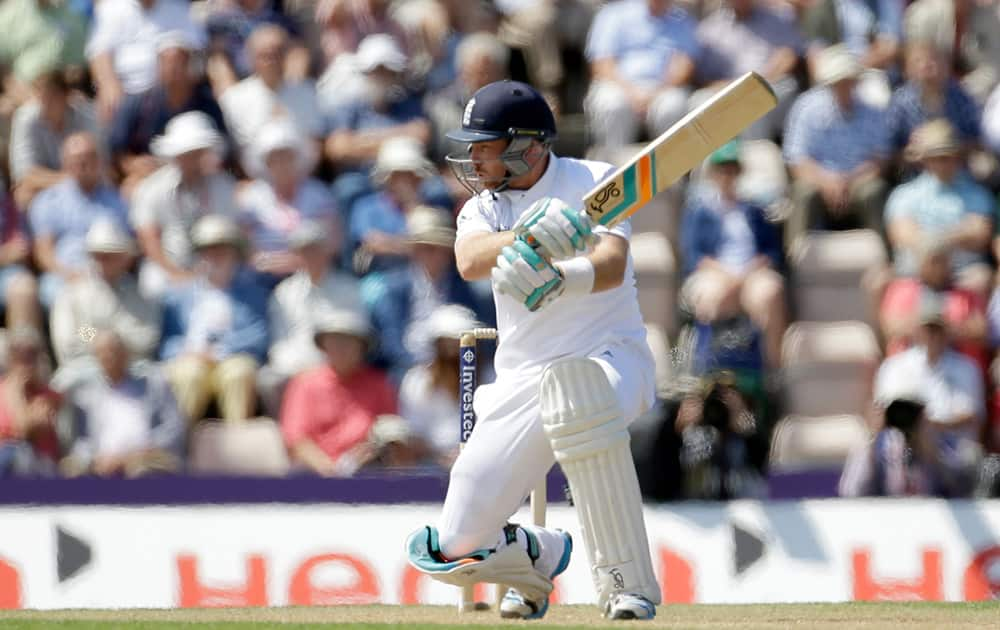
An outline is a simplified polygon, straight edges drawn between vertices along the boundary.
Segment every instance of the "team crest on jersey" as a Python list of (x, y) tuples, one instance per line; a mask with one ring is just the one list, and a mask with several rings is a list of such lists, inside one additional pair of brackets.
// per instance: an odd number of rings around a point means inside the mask
[(475, 105), (475, 99), (474, 97), (469, 100), (466, 106), (464, 111), (462, 125), (466, 126), (470, 125), (472, 111)]

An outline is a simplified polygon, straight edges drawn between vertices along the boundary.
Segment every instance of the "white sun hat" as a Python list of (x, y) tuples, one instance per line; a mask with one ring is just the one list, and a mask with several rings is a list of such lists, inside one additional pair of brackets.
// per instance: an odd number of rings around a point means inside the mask
[(362, 72), (367, 73), (372, 71), (381, 66), (395, 72), (401, 72), (406, 69), (407, 59), (406, 55), (392, 36), (384, 33), (377, 33), (365, 37), (359, 44), (355, 58), (356, 67)]
[(150, 144), (153, 155), (165, 159), (172, 159), (182, 154), (201, 149), (212, 149), (221, 155), (225, 152), (225, 141), (208, 115), (199, 111), (192, 111), (180, 114), (171, 119), (167, 124), (163, 134), (154, 138)]
[(134, 254), (136, 250), (134, 239), (119, 225), (110, 219), (103, 217), (98, 219), (92, 224), (85, 237), (86, 248), (89, 253), (111, 253)]
[(816, 82), (825, 85), (831, 85), (845, 79), (857, 79), (864, 69), (855, 55), (843, 44), (838, 44), (827, 48), (820, 53), (817, 60)]
[(436, 308), (427, 319), (426, 328), (430, 339), (459, 339), (462, 333), (484, 325), (478, 321), (474, 312), (467, 307), (457, 304), (446, 304)]
[(435, 174), (434, 166), (424, 153), (424, 146), (416, 139), (404, 136), (391, 138), (383, 142), (379, 150), (372, 170), (371, 177), (376, 184), (382, 185), (392, 172), (412, 172), (423, 178), (428, 178)]
[(456, 238), (455, 222), (451, 214), (442, 209), (421, 205), (412, 209), (409, 213), (406, 220), (407, 236), (409, 242), (416, 244), (425, 244), (453, 248)]
[(313, 319), (314, 340), (318, 346), (322, 334), (344, 334), (362, 339), (370, 344), (373, 340), (372, 336), (373, 332), (369, 319), (364, 313), (356, 309), (328, 308), (315, 315)]
[(274, 151), (286, 149), (294, 150), (297, 156), (300, 172), (306, 174), (311, 173), (316, 164), (317, 158), (316, 152), (312, 142), (296, 128), (294, 124), (285, 119), (277, 119), (266, 123), (259, 131), (249, 146), (247, 166), (253, 175), (260, 178), (266, 178), (268, 173), (266, 164), (267, 156)]
[(197, 250), (216, 245), (230, 245), (241, 249), (244, 244), (243, 234), (235, 221), (227, 216), (219, 214), (208, 214), (197, 220), (191, 231), (191, 239), (193, 248)]

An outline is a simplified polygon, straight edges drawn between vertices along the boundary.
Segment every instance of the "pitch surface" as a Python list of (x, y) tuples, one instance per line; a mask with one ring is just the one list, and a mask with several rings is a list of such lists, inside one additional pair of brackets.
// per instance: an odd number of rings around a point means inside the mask
[(555, 606), (543, 621), (537, 622), (501, 621), (493, 610), (459, 616), (454, 607), (428, 606), (347, 606), (343, 607), (133, 610), (0, 611), (0, 627), (5, 629), (104, 630), (130, 630), (144, 628), (155, 630), (189, 629), (198, 630), (254, 630), (278, 627), (282, 630), (314, 630), (334, 628), (355, 628), (361, 630), (404, 628), (416, 630), (451, 630), (474, 625), (482, 627), (610, 628), (631, 627), (684, 629), (724, 629), (773, 630), (792, 628), (823, 630), (869, 629), (919, 630), (1000, 628), (1000, 602), (978, 603), (866, 603), (766, 605), (677, 605), (660, 607), (657, 619), (651, 622), (610, 622), (599, 617), (594, 606)]

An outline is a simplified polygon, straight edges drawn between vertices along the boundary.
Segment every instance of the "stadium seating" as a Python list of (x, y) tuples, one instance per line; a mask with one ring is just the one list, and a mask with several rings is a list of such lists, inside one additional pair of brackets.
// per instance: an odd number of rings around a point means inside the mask
[(807, 321), (825, 321), (859, 320), (872, 323), (873, 314), (866, 294), (862, 289), (862, 280), (865, 274), (886, 264), (887, 256), (883, 241), (876, 232), (869, 230), (853, 230), (837, 232), (810, 232), (793, 243), (790, 255), (791, 293), (795, 319)]
[(844, 413), (862, 415), (866, 413), (871, 395), (871, 383), (880, 355), (879, 345), (873, 332), (865, 323), (858, 321), (840, 322), (799, 322), (791, 325), (784, 335), (782, 351), (783, 382), (782, 395), (784, 413), (811, 416), (821, 416)]
[(275, 476), (285, 475), (289, 469), (289, 462), (281, 434), (276, 423), (269, 418), (260, 418), (242, 422), (203, 422), (196, 426), (191, 437), (189, 466), (193, 474), (204, 474)]
[(672, 248), (666, 237), (662, 233), (648, 232), (634, 235), (631, 244), (640, 308), (645, 321), (658, 327), (668, 335), (673, 335), (676, 331), (676, 301), (677, 297), (676, 266)]
[(833, 468), (842, 466), (850, 450), (867, 439), (869, 432), (862, 418), (854, 415), (834, 415), (818, 417), (794, 416), (785, 417), (776, 426), (771, 441), (770, 463), (772, 471), (786, 471), (829, 467)]

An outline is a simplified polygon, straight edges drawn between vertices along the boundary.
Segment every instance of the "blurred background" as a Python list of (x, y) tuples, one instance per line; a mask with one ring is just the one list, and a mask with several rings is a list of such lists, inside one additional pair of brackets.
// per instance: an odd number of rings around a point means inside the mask
[[(660, 502), (893, 496), (983, 499), (1000, 496), (1000, 295), (996, 288), (1000, 168), (1000, 4), (993, 0), (201, 0), (4, 0), (0, 6), (0, 312), (0, 502), (12, 506), (438, 502), (458, 446), (458, 334), (467, 327), (496, 325), (489, 284), (463, 282), (454, 264), (455, 215), (469, 196), (446, 165), (444, 131), (459, 125), (467, 98), (486, 83), (509, 77), (536, 85), (558, 115), (557, 154), (620, 163), (732, 79), (752, 69), (770, 80), (780, 106), (634, 217), (632, 249), (641, 308), (657, 364), (658, 406), (633, 425), (633, 449), (644, 495), (651, 505)], [(951, 541), (1000, 539), (1000, 512), (990, 502), (968, 503)], [(761, 556), (768, 536), (733, 526), (734, 563)], [(905, 503), (882, 522), (934, 522), (918, 503)], [(772, 518), (779, 534), (812, 515)], [(857, 502), (824, 520), (863, 518)], [(666, 554), (659, 569), (684, 571), (680, 557)], [(550, 477), (551, 500), (563, 498), (557, 470)], [(961, 597), (950, 585), (920, 598)], [(998, 587), (973, 580), (972, 591), (986, 597)], [(697, 520), (698, 510), (684, 503), (675, 512)], [(745, 599), (782, 600), (765, 589)], [(487, 344), (481, 380), (490, 379)]]

